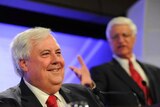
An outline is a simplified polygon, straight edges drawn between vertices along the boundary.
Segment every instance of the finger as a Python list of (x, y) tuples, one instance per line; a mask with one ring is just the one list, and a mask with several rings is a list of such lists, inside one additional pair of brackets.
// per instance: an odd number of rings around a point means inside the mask
[(78, 75), (81, 75), (81, 73), (78, 68), (77, 68), (73, 66), (68, 67)]
[(79, 62), (81, 65), (85, 65), (85, 64), (82, 57), (79, 55), (78, 54), (78, 58), (77, 56)]
[(81, 73), (78, 69), (78, 68), (72, 66), (68, 67), (73, 71), (74, 71), (74, 72), (79, 79), (81, 80)]

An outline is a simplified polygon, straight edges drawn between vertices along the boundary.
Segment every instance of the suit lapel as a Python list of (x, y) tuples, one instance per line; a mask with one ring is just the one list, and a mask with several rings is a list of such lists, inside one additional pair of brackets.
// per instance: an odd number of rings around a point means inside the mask
[(121, 66), (114, 58), (111, 64), (113, 71), (115, 74), (116, 76), (117, 74), (117, 78), (120, 78), (128, 87), (129, 85), (129, 87), (132, 91), (133, 93), (137, 93), (139, 94), (135, 94), (143, 99), (144, 97), (143, 92), (139, 87), (134, 81), (126, 72)]
[(21, 92), (21, 103), (22, 107), (42, 107), (42, 106), (36, 97), (27, 86), (24, 82), (23, 79), (22, 79), (20, 83), (20, 87), (19, 85)]
[(62, 85), (62, 86), (59, 92), (60, 92), (61, 96), (62, 95), (66, 102), (67, 103), (73, 102), (74, 97), (72, 95), (71, 90), (70, 90)]
[[(138, 62), (141, 66), (146, 74), (148, 78), (150, 86), (149, 87), (150, 93), (152, 98), (156, 100), (158, 99), (160, 100), (159, 96), (157, 95), (160, 95), (160, 92), (159, 94), (157, 83), (153, 75), (153, 72), (150, 71), (152, 71), (151, 68), (148, 67), (148, 65), (146, 65), (138, 61)], [(156, 102), (158, 101), (154, 101)]]
[[(77, 88), (75, 91), (72, 85), (70, 84), (63, 84), (59, 92), (60, 92), (60, 93), (63, 97), (67, 103), (78, 101), (84, 101), (88, 100), (89, 102), (89, 99), (88, 99), (82, 95), (83, 96), (79, 95), (81, 93), (79, 92), (81, 91), (77, 91)], [(78, 93), (79, 93), (78, 95), (77, 93)], [(71, 89), (73, 90), (70, 90)]]

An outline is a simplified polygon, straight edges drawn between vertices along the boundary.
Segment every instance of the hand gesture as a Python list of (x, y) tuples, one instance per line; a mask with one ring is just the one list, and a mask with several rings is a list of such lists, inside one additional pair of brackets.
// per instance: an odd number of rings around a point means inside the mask
[(75, 73), (81, 81), (81, 84), (87, 86), (89, 86), (91, 89), (93, 85), (92, 86), (93, 83), (91, 78), (90, 73), (88, 69), (81, 56), (78, 56), (77, 58), (81, 66), (82, 67), (78, 68), (74, 66), (70, 66), (70, 69), (75, 72)]

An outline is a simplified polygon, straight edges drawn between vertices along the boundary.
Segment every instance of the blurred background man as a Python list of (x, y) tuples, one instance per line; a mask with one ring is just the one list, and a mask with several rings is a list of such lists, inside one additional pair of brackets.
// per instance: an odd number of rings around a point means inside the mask
[(103, 102), (109, 104), (109, 105), (130, 106), (152, 105), (157, 103), (160, 102), (160, 69), (156, 67), (142, 62), (138, 60), (133, 52), (134, 45), (136, 40), (137, 29), (135, 24), (129, 18), (123, 17), (116, 17), (111, 20), (108, 25), (106, 31), (106, 36), (110, 46), (113, 53), (113, 57), (111, 61), (95, 67), (91, 68), (90, 73), (91, 71), (91, 75), (90, 77), (89, 71), (86, 66), (81, 57), (79, 55), (78, 59), (81, 65), (81, 68), (77, 68), (73, 66), (69, 67), (80, 77), (82, 85), (85, 85), (98, 89), (101, 95), (102, 95), (101, 100), (102, 98)]

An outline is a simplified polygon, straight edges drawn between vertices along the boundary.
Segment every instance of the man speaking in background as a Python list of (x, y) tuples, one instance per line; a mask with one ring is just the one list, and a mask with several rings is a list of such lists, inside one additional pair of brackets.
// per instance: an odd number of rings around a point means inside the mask
[(69, 67), (80, 77), (82, 85), (86, 85), (90, 87), (94, 90), (98, 90), (99, 94), (100, 95), (103, 102), (108, 104), (111, 106), (128, 106), (126, 107), (135, 106), (148, 106), (153, 105), (160, 102), (160, 69), (157, 67), (142, 62), (138, 60), (133, 52), (134, 45), (136, 40), (137, 28), (135, 24), (133, 23), (131, 19), (124, 17), (116, 17), (111, 20), (108, 25), (106, 31), (106, 36), (109, 43), (111, 49), (113, 53), (113, 57), (111, 61), (92, 68), (91, 67), (90, 73), (84, 62), (80, 55), (78, 59), (81, 65), (81, 69), (73, 66)]

